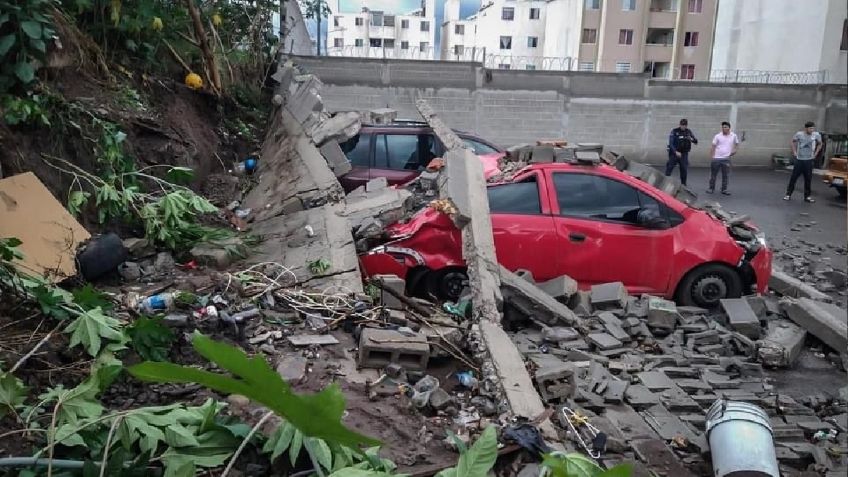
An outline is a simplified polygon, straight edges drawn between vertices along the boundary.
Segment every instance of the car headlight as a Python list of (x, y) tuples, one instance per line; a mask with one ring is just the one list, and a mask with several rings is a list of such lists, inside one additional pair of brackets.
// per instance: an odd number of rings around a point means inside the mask
[(763, 247), (767, 247), (767, 243), (766, 241), (765, 234), (762, 232), (757, 232), (756, 231), (755, 236), (757, 240)]

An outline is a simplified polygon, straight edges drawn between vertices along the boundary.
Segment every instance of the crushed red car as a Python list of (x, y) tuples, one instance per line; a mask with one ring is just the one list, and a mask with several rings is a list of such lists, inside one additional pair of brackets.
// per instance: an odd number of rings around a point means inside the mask
[[(509, 270), (528, 269), (538, 282), (569, 274), (585, 290), (595, 284), (622, 281), (631, 294), (651, 294), (673, 299), (684, 305), (714, 307), (721, 298), (730, 298), (753, 292), (765, 292), (771, 273), (772, 252), (755, 226), (743, 220), (729, 220), (707, 210), (692, 207), (648, 184), (605, 164), (552, 163), (529, 165), (507, 182), (492, 184), (487, 188), (497, 259)], [(448, 215), (429, 207), (420, 211), (407, 222), (388, 226), (380, 244), (359, 256), (365, 275), (393, 274), (406, 279), (408, 292), (425, 296), (429, 294), (452, 300), (458, 297), (467, 279), (459, 231)]]

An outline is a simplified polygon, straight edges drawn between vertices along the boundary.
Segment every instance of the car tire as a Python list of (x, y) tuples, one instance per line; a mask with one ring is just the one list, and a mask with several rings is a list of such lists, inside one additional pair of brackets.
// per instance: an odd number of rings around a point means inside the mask
[(707, 264), (690, 271), (679, 284), (677, 294), (677, 301), (684, 306), (695, 306), (710, 309), (718, 306), (721, 299), (741, 297), (743, 289), (742, 279), (736, 271), (727, 266), (720, 264)]
[(427, 278), (427, 287), (429, 294), (443, 300), (454, 301), (458, 300), (468, 280), (468, 276), (466, 270), (461, 268), (448, 268), (430, 272)]

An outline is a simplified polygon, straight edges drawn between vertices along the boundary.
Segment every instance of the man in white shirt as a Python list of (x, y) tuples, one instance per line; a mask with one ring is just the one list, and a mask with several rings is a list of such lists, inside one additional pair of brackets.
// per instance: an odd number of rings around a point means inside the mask
[(731, 126), (729, 122), (725, 121), (721, 123), (721, 132), (714, 136), (710, 152), (711, 158), (711, 175), (707, 192), (711, 194), (714, 193), (717, 175), (720, 169), (722, 176), (722, 182), (721, 193), (725, 195), (730, 195), (727, 189), (728, 185), (728, 178), (731, 161), (731, 157), (735, 155), (737, 151), (739, 140), (735, 133), (731, 132)]
[(815, 129), (815, 124), (810, 121), (805, 124), (805, 129), (796, 133), (793, 138), (791, 145), (795, 161), (793, 171), (789, 182), (784, 200), (790, 200), (797, 180), (803, 173), (804, 179), (804, 200), (809, 203), (816, 202), (811, 196), (811, 186), (813, 171), (813, 161), (818, 155), (822, 147), (822, 142), (821, 135)]

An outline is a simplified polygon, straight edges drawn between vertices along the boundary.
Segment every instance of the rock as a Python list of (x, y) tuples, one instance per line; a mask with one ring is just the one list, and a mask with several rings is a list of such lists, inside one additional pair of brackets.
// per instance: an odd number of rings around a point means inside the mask
[(172, 255), (168, 252), (161, 252), (156, 255), (153, 266), (156, 272), (162, 274), (172, 273), (176, 265)]
[(123, 244), (131, 256), (137, 258), (152, 254), (154, 250), (148, 239), (142, 238), (128, 238), (123, 240)]
[(580, 335), (574, 328), (568, 327), (547, 327), (542, 329), (542, 337), (546, 342), (557, 343), (571, 341), (579, 339)]
[(431, 407), (436, 410), (442, 410), (454, 403), (453, 397), (442, 388), (440, 387), (434, 390), (430, 395), (429, 403)]
[(189, 316), (185, 314), (179, 314), (173, 313), (165, 316), (161, 322), (167, 326), (178, 328), (187, 326), (188, 322)]
[(471, 404), (476, 407), (476, 408), (481, 415), (486, 416), (494, 416), (497, 412), (497, 407), (493, 401), (483, 396), (476, 396), (470, 400)]
[(277, 373), (284, 379), (287, 381), (296, 383), (305, 378), (308, 360), (299, 354), (286, 354), (278, 363), (276, 369)]
[(118, 266), (118, 271), (120, 275), (123, 280), (129, 282), (133, 282), (138, 280), (142, 277), (143, 273), (141, 268), (139, 264), (135, 262), (125, 262)]

